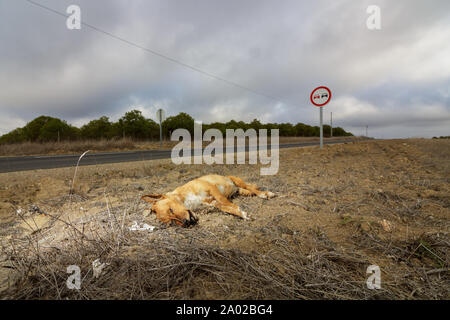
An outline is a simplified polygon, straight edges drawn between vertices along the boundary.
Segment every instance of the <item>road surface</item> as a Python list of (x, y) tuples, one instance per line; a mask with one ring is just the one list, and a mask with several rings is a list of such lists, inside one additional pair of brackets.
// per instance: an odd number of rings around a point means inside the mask
[[(0, 173), (31, 170), (70, 167), (76, 165), (80, 155), (50, 155), (48, 156), (33, 156), (11, 157), (0, 157)], [(122, 152), (88, 153), (84, 156), (80, 162), (80, 166), (113, 163), (139, 161), (161, 159), (166, 159), (171, 157), (171, 149), (165, 150), (132, 151)], [(315, 142), (306, 142), (283, 144), (278, 145), (281, 148), (287, 148), (311, 146), (319, 145), (319, 141)], [(325, 141), (324, 144), (335, 144), (340, 143), (351, 142), (354, 140), (336, 140), (334, 141)], [(246, 149), (248, 152), (248, 145)]]

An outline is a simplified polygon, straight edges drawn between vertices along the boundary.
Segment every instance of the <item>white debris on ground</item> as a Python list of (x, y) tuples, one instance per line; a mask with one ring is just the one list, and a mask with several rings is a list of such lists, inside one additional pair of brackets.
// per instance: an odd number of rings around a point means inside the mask
[(384, 230), (384, 231), (388, 232), (392, 232), (394, 228), (392, 223), (388, 221), (385, 219), (383, 219), (380, 223), (382, 226)]
[(153, 231), (155, 227), (147, 224), (146, 223), (142, 223), (141, 225), (136, 221), (134, 221), (132, 225), (129, 229), (131, 231)]
[(93, 272), (93, 274), (94, 278), (98, 278), (101, 275), (104, 268), (110, 264), (108, 263), (102, 263), (101, 264), (100, 259), (96, 259), (96, 260), (92, 262)]

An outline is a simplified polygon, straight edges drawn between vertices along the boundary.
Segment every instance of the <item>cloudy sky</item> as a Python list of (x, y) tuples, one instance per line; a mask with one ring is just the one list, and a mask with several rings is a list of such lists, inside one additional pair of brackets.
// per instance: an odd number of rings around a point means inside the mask
[[(196, 68), (253, 90), (245, 90), (179, 65), (83, 25), (79, 31), (66, 28), (66, 18), (23, 0), (0, 0), (0, 134), (5, 133), (41, 115), (58, 117), (78, 126), (103, 115), (115, 120), (132, 108), (141, 110), (145, 116), (155, 119), (156, 110), (161, 106), (169, 117), (183, 111), (204, 122), (259, 119), (263, 122), (301, 122), (318, 125), (319, 110), (309, 102), (309, 95), (316, 86), (326, 85), (333, 91), (333, 98), (324, 110), (324, 120), (328, 122), (332, 111), (334, 124), (361, 136), (369, 125), (369, 135), (381, 138), (406, 137), (431, 137), (437, 135), (450, 135), (450, 1), (397, 0), (381, 1), (331, 0), (327, 1), (273, 0), (94, 0), (32, 0), (62, 13), (72, 4), (80, 5), (82, 22)], [(369, 30), (366, 25), (369, 14), (365, 11), (370, 4), (381, 7), (381, 30)]]

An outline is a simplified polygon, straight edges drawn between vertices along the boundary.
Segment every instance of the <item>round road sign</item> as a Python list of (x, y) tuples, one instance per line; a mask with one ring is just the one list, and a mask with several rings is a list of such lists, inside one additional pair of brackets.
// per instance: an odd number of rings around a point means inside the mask
[(310, 99), (313, 104), (318, 107), (322, 107), (328, 103), (331, 99), (332, 94), (331, 93), (330, 89), (324, 86), (320, 86), (313, 90), (311, 94)]

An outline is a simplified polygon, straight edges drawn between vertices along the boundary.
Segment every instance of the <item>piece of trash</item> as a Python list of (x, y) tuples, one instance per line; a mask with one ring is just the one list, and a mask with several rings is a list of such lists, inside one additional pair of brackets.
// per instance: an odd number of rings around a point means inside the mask
[(96, 260), (92, 262), (93, 272), (93, 274), (94, 278), (98, 278), (101, 274), (104, 268), (110, 264), (108, 263), (102, 263), (101, 264), (100, 259), (96, 259)]
[(19, 215), (23, 214), (22, 213), (22, 209), (20, 208), (16, 210), (16, 213)]
[(141, 225), (136, 222), (138, 221), (134, 221), (132, 225), (129, 229), (131, 231), (153, 231), (155, 227), (147, 224), (145, 223), (141, 224)]
[(383, 219), (380, 223), (385, 231), (388, 232), (392, 232), (393, 228), (393, 227), (392, 223), (388, 221), (385, 219)]

